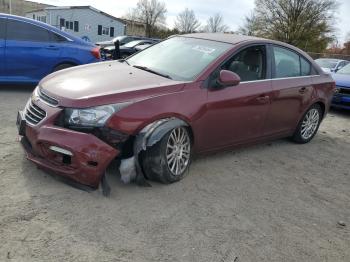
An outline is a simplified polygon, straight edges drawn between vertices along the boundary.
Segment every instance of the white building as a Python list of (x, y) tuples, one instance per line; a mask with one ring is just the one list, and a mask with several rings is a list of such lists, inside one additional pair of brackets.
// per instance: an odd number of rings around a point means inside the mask
[(124, 35), (126, 34), (126, 22), (123, 20), (110, 15), (90, 6), (70, 6), (68, 7), (45, 7), (47, 8), (31, 11), (26, 13), (26, 17), (41, 21), (49, 24), (86, 40), (94, 43), (96, 42), (109, 40), (117, 36)]

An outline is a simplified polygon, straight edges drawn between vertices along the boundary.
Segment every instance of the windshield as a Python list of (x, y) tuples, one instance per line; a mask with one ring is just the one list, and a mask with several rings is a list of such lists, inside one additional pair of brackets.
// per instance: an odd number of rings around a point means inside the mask
[(200, 39), (181, 37), (174, 37), (152, 46), (133, 56), (128, 59), (129, 65), (136, 66), (134, 65), (145, 67), (161, 73), (170, 77), (175, 80), (186, 80), (190, 81), (193, 80), (212, 62), (232, 47), (231, 44), (224, 43)]
[(135, 46), (141, 43), (143, 41), (138, 40), (136, 41), (132, 41), (128, 43), (127, 43), (123, 46), (128, 47), (130, 48)]
[(338, 71), (337, 70), (337, 74), (349, 74), (350, 76), (350, 64), (347, 65)]
[(335, 68), (338, 62), (338, 60), (326, 59), (318, 59), (314, 61), (320, 66), (320, 67), (332, 69)]

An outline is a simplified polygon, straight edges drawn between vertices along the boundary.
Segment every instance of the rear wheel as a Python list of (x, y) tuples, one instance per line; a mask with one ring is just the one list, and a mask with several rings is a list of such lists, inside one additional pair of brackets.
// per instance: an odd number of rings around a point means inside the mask
[(54, 72), (69, 68), (75, 66), (71, 64), (61, 64), (57, 66), (56, 66), (53, 71)]
[(316, 134), (322, 119), (322, 113), (323, 113), (321, 108), (319, 104), (314, 104), (304, 115), (300, 122), (299, 123), (297, 128), (292, 138), (295, 142), (300, 143), (306, 143), (312, 140), (312, 139)]
[(166, 184), (175, 182), (180, 180), (187, 174), (191, 161), (192, 152), (191, 143), (191, 139), (187, 128), (183, 127), (177, 127), (168, 132), (159, 142), (147, 150), (143, 153), (142, 162), (143, 169), (146, 175), (149, 179), (158, 181)]

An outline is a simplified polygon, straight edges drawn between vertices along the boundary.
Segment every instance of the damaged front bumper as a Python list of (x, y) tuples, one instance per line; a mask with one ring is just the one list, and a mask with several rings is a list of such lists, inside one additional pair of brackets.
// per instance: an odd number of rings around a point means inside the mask
[(120, 155), (120, 151), (104, 142), (95, 136), (91, 134), (79, 132), (59, 127), (49, 123), (41, 125), (39, 127), (26, 124), (23, 120), (23, 113), (19, 113), (17, 121), (20, 135), (22, 135), (21, 142), (26, 152), (27, 158), (41, 168), (45, 170), (70, 179), (80, 184), (97, 189), (107, 167), (113, 159)]

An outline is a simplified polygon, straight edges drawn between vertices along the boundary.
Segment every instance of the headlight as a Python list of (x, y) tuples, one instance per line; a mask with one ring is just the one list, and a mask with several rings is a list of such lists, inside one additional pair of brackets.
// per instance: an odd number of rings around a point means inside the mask
[(65, 108), (65, 126), (86, 127), (100, 127), (104, 126), (106, 122), (112, 115), (112, 114), (117, 112), (131, 104), (131, 102), (124, 103), (120, 103), (112, 105), (107, 105), (90, 108), (79, 109)]

